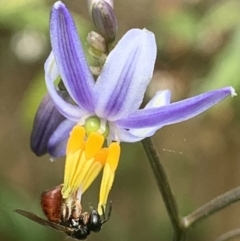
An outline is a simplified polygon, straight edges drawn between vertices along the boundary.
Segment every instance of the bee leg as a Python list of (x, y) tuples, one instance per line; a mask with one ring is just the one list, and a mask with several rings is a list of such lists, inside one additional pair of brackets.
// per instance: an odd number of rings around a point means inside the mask
[(87, 212), (85, 212), (81, 214), (81, 217), (80, 217), (84, 225), (86, 225), (89, 219), (89, 213)]
[(79, 220), (82, 210), (82, 207), (79, 200), (77, 199), (74, 206), (72, 210), (72, 214), (71, 215), (73, 219), (78, 220)]
[(61, 208), (61, 222), (64, 224), (68, 222), (72, 214), (72, 207), (71, 203), (69, 203), (63, 202)]
[(71, 222), (70, 227), (75, 228), (79, 227), (79, 222), (73, 219), (70, 219), (70, 224)]

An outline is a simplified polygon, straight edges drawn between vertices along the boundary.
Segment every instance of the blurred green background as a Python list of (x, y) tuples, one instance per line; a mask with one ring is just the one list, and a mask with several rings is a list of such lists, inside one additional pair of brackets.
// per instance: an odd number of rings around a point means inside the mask
[[(50, 50), (48, 25), (50, 8), (54, 1), (50, 0), (0, 0), (0, 123), (1, 127), (0, 136), (0, 240), (14, 241), (66, 240), (65, 235), (43, 227), (13, 212), (17, 208), (29, 210), (43, 216), (39, 204), (41, 191), (62, 183), (63, 177), (64, 158), (52, 163), (47, 155), (38, 159), (30, 150), (29, 141), (33, 118), (38, 105), (45, 92), (43, 66)], [(147, 28), (156, 34), (158, 53), (154, 77), (147, 93), (146, 99), (150, 98), (158, 89), (171, 89), (173, 101), (228, 85), (233, 85), (238, 93), (240, 89), (240, 0), (136, 0), (126, 1), (115, 1), (115, 9), (119, 24), (118, 39), (130, 28)], [(162, 128), (153, 138), (169, 177), (181, 214), (185, 215), (214, 197), (240, 184), (240, 101), (238, 96), (224, 101), (205, 113), (189, 121)], [(164, 241), (171, 240), (171, 226), (149, 165), (140, 143), (135, 144), (123, 144), (121, 161), (110, 197), (114, 205), (111, 219), (99, 234), (91, 234), (87, 240), (124, 240), (139, 241), (143, 240)], [(213, 240), (223, 233), (240, 226), (240, 203), (232, 206), (209, 218), (190, 230), (187, 240), (201, 241)], [(72, 12), (78, 24), (83, 45), (87, 48), (86, 37), (88, 32), (94, 29), (87, 11), (86, 0), (65, 0), (66, 4)], [(99, 178), (83, 198), (83, 206), (87, 211), (89, 203), (97, 207), (97, 202), (99, 183)]]

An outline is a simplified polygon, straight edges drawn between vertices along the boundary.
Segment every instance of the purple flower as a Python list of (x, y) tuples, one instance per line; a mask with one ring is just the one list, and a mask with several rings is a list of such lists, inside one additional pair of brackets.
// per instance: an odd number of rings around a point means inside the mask
[[(68, 147), (66, 151), (67, 159), (71, 160), (71, 168), (65, 172), (64, 190), (63, 194), (67, 197), (80, 188), (82, 194), (100, 172), (100, 167), (104, 166), (104, 172), (101, 187), (99, 205), (106, 204), (107, 197), (112, 184), (120, 153), (119, 142), (136, 142), (153, 135), (159, 129), (164, 126), (185, 121), (203, 112), (228, 96), (232, 96), (236, 94), (232, 87), (227, 87), (209, 92), (174, 103), (170, 103), (171, 94), (169, 90), (159, 91), (143, 109), (139, 109), (147, 87), (152, 77), (156, 56), (156, 44), (154, 34), (148, 30), (133, 29), (127, 32), (109, 55), (99, 77), (95, 81), (85, 58), (82, 46), (73, 19), (64, 4), (58, 0), (53, 7), (50, 20), (50, 31), (52, 51), (45, 64), (45, 76), (48, 92), (58, 110), (65, 118), (49, 136), (48, 151), (54, 158), (62, 155), (64, 145), (68, 142)], [(90, 174), (89, 168), (83, 173), (81, 166), (80, 170), (82, 178), (77, 184), (70, 178), (73, 172), (73, 159), (77, 161), (82, 158), (83, 152), (86, 157), (81, 165), (91, 159), (92, 163), (88, 165), (92, 167), (97, 163), (101, 163), (94, 176), (87, 178)], [(60, 96), (54, 82), (60, 76), (73, 102), (67, 102)], [(107, 139), (109, 148), (102, 148), (104, 139)], [(100, 155), (103, 150), (104, 156)], [(90, 136), (94, 132), (95, 136)], [(78, 145), (78, 135), (80, 140)]]

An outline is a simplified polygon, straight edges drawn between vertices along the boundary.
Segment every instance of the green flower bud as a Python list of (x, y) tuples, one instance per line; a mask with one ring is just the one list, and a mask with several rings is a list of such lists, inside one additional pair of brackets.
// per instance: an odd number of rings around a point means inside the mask
[(93, 31), (91, 31), (88, 35), (87, 40), (91, 48), (95, 50), (97, 53), (98, 51), (100, 56), (102, 53), (106, 53), (107, 49), (107, 47), (105, 39), (99, 34)]
[(101, 65), (104, 65), (105, 62), (107, 57), (106, 52), (107, 52), (107, 48), (105, 39), (99, 34), (93, 31), (88, 34), (87, 40), (90, 46), (89, 51), (89, 52), (92, 56), (98, 60)]
[(101, 71), (101, 67), (90, 66), (91, 73), (96, 77), (98, 77), (100, 75)]

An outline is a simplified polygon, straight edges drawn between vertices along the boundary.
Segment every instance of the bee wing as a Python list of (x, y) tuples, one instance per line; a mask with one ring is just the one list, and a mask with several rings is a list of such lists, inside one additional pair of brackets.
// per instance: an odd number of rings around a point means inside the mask
[(33, 213), (24, 210), (18, 209), (14, 210), (14, 211), (23, 216), (29, 219), (42, 225), (46, 227), (49, 227), (54, 229), (58, 231), (64, 232), (68, 234), (72, 234), (74, 230), (72, 228), (63, 226), (61, 225), (42, 218)]

